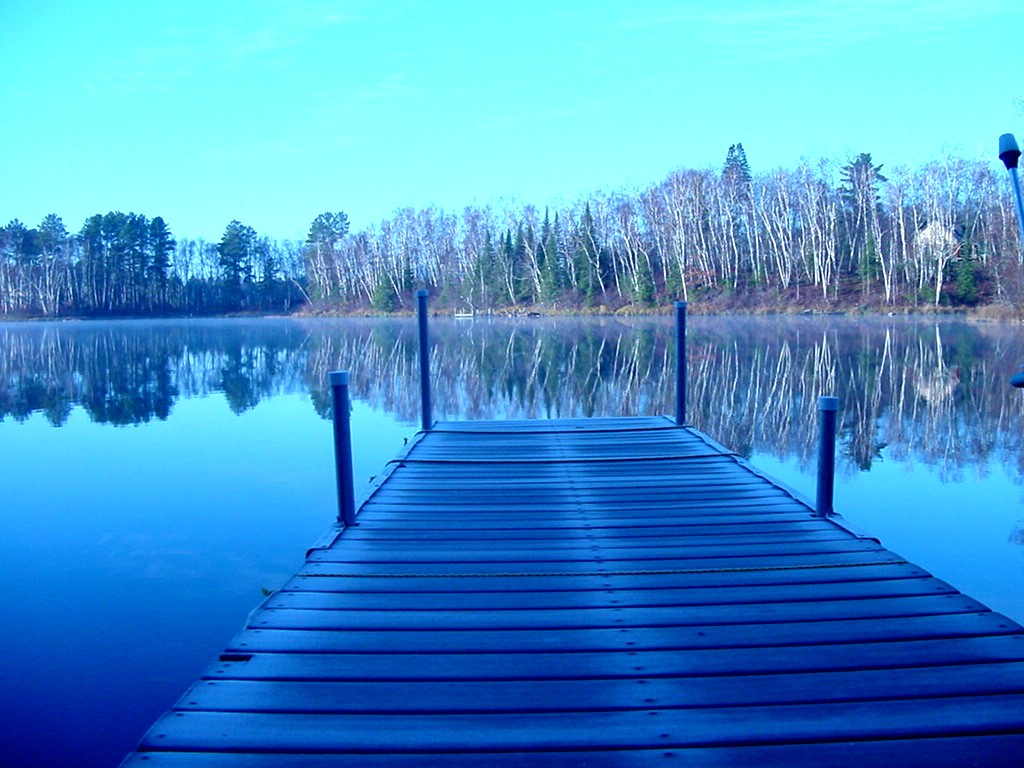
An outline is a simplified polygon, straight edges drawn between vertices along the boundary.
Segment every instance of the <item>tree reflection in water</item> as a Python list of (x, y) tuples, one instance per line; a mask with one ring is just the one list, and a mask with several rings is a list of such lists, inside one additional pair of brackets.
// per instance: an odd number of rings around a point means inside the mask
[[(1007, 382), (1024, 356), (1024, 341), (1016, 327), (898, 318), (742, 318), (692, 317), (689, 323), (689, 420), (744, 456), (755, 451), (806, 462), (814, 460), (816, 397), (828, 393), (841, 397), (841, 450), (849, 467), (867, 471), (881, 456), (936, 466), (944, 479), (960, 479), (966, 469), (999, 460), (1016, 480), (1021, 477), (1020, 426), (1024, 400)], [(351, 370), (353, 395), (410, 423), (418, 420), (418, 369), (415, 322), (408, 319), (303, 320), (297, 319), (0, 324), (0, 416), (21, 420), (38, 411), (58, 427), (78, 405), (97, 423), (124, 425), (169, 418), (177, 400), (222, 393), (237, 414), (276, 394), (307, 392), (320, 415), (329, 416), (328, 371), (340, 368)], [(434, 414), (441, 419), (539, 418), (672, 413), (674, 406), (674, 355), (670, 318), (632, 319), (584, 318), (456, 321), (438, 318), (431, 325)]]

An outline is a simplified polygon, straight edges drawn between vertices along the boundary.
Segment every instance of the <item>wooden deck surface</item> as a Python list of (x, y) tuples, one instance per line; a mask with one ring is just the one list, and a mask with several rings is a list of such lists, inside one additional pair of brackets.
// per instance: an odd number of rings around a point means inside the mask
[(150, 731), (124, 765), (223, 768), (242, 766), (699, 766), (1018, 765), (1024, 752), (1024, 629), (880, 546), (814, 514), (808, 506), (699, 432), (656, 418), (438, 424), (396, 462), (358, 513), (358, 524), (310, 553), (301, 571), (261, 606), (215, 664)]

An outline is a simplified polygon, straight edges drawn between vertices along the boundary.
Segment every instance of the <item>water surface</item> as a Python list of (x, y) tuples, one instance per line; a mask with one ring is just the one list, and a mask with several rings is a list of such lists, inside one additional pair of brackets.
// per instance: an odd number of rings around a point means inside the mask
[[(335, 515), (327, 372), (351, 370), (357, 487), (376, 474), (415, 432), (419, 417), (415, 328), (413, 320), (263, 320), (0, 324), (0, 444), (5, 484), (0, 520), (4, 533), (0, 573), (4, 583), (0, 649), (4, 661), (0, 764), (115, 765), (223, 648), (267, 590), (277, 588), (300, 564), (304, 552)], [(992, 607), (1024, 621), (1020, 437), (1024, 395), (1007, 384), (1024, 356), (1021, 332), (1016, 328), (892, 318), (694, 318), (689, 320), (689, 421), (806, 495), (814, 497), (815, 398), (833, 393), (842, 399), (836, 509), (883, 543)], [(674, 362), (669, 319), (436, 320), (431, 326), (436, 418), (537, 418), (671, 413), (674, 406)]]

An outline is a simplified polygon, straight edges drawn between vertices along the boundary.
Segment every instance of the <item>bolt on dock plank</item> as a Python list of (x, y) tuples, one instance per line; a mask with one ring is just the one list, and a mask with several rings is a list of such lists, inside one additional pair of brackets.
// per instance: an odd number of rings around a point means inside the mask
[(416, 440), (357, 511), (356, 523), (311, 552), (297, 574), (264, 602), (215, 664), (149, 732), (123, 765), (213, 768), (319, 766), (800, 766), (877, 764), (947, 766), (1013, 764), (1024, 751), (1024, 629), (869, 539), (855, 535), (696, 430), (659, 418), (442, 423)]

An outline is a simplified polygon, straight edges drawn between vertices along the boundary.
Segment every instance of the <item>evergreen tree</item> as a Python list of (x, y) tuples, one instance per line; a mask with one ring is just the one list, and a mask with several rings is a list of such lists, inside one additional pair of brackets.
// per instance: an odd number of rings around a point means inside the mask
[(9, 267), (13, 274), (10, 279), (4, 281), (5, 295), (0, 298), (5, 305), (24, 311), (30, 309), (32, 301), (31, 288), (38, 265), (41, 251), (37, 230), (28, 228), (15, 218), (3, 229), (0, 267)]
[(267, 237), (260, 237), (254, 247), (255, 273), (259, 307), (266, 310), (274, 308), (278, 305), (279, 279), (282, 262), (275, 244)]
[(373, 291), (371, 302), (372, 307), (378, 311), (385, 312), (392, 312), (396, 310), (398, 306), (397, 296), (389, 282), (386, 278), (378, 282)]
[(38, 228), (39, 243), (41, 248), (44, 252), (52, 253), (57, 251), (66, 244), (68, 237), (68, 232), (60, 217), (52, 213), (44, 217)]
[(415, 273), (413, 267), (411, 258), (407, 256), (403, 260), (401, 276), (401, 290), (405, 293), (409, 293), (413, 290), (415, 282)]
[(649, 263), (645, 258), (640, 263), (637, 278), (637, 284), (633, 298), (634, 303), (643, 306), (653, 306), (655, 297), (655, 288), (653, 276)]
[(957, 249), (958, 258), (955, 262), (955, 293), (959, 303), (968, 306), (973, 306), (977, 304), (980, 296), (980, 266), (974, 254), (974, 245), (969, 234), (962, 232), (956, 232), (960, 240)]
[(314, 297), (320, 299), (324, 299), (332, 295), (336, 288), (340, 294), (340, 286), (336, 286), (335, 267), (337, 256), (336, 250), (339, 242), (349, 233), (350, 225), (348, 215), (342, 211), (322, 213), (315, 218), (310, 227), (306, 243), (306, 269)]
[(595, 224), (588, 203), (584, 208), (577, 234), (577, 247), (573, 256), (577, 278), (576, 290), (580, 293), (585, 305), (592, 306), (599, 293), (603, 294), (608, 266), (608, 255), (598, 241)]
[(956, 266), (956, 292), (958, 300), (962, 305), (973, 306), (978, 303), (979, 292), (976, 262), (969, 257), (961, 257)]
[(889, 180), (881, 173), (882, 165), (874, 165), (871, 153), (860, 153), (855, 159), (842, 168), (841, 173), (842, 180), (841, 191), (846, 201), (857, 202), (863, 197), (870, 197), (877, 205), (878, 199), (878, 185)]
[(471, 294), (475, 294), (479, 307), (491, 308), (493, 299), (499, 279), (496, 268), (496, 257), (489, 228), (485, 233), (483, 249), (478, 253), (474, 269), (474, 284), (471, 290)]
[(527, 258), (526, 236), (521, 220), (517, 225), (516, 233), (511, 249), (511, 253), (513, 272), (514, 297), (515, 303), (524, 302), (530, 303), (535, 300), (533, 293), (533, 283)]
[(550, 220), (548, 211), (545, 211), (545, 218), (542, 226), (540, 251), (541, 255), (541, 299), (546, 302), (553, 302), (558, 300), (561, 296), (566, 284), (565, 271), (561, 256), (558, 251), (558, 220), (557, 213), (553, 225)]
[(86, 219), (77, 237), (81, 251), (78, 267), (78, 293), (82, 311), (95, 311), (101, 304), (102, 285), (104, 281), (104, 263), (102, 229), (102, 215), (96, 214)]
[(870, 153), (860, 153), (856, 158), (841, 169), (840, 197), (843, 204), (843, 222), (847, 251), (861, 281), (864, 295), (870, 294), (871, 281), (878, 275), (879, 263), (875, 233), (878, 229), (881, 208), (880, 185), (888, 180), (881, 172), (882, 165), (874, 165)]
[(348, 216), (345, 212), (326, 212), (319, 215), (315, 218), (310, 227), (307, 242), (314, 245), (318, 244), (331, 248), (349, 232), (350, 224)]
[(244, 301), (244, 284), (251, 281), (254, 249), (256, 244), (256, 231), (234, 219), (228, 225), (217, 248), (224, 309), (232, 310), (242, 308)]
[(148, 271), (150, 281), (154, 284), (156, 291), (155, 303), (162, 305), (166, 303), (166, 289), (172, 255), (176, 246), (176, 242), (162, 217), (158, 216), (150, 220), (149, 233), (149, 246), (151, 252)]
[(752, 176), (749, 164), (742, 143), (737, 143), (729, 146), (722, 173), (723, 182), (728, 186), (734, 188), (743, 196), (749, 198), (749, 192), (752, 182)]
[(101, 228), (104, 256), (104, 270), (109, 289), (106, 293), (106, 311), (114, 311), (123, 308), (125, 287), (130, 284), (131, 265), (127, 242), (124, 236), (127, 229), (127, 216), (120, 212), (109, 212), (102, 217)]
[(752, 274), (755, 285), (764, 281), (763, 269), (752, 260), (754, 233), (752, 176), (744, 148), (740, 142), (729, 146), (722, 174), (722, 186), (724, 210), (723, 230), (726, 260), (732, 262), (731, 279), (735, 287), (745, 275)]
[(126, 255), (130, 278), (128, 299), (132, 309), (136, 311), (143, 308), (143, 298), (147, 292), (147, 275), (149, 271), (149, 241), (150, 223), (144, 215), (129, 213), (125, 219), (120, 235)]
[(501, 290), (508, 299), (508, 303), (515, 303), (517, 299), (517, 293), (515, 288), (516, 276), (515, 256), (511, 230), (506, 230), (502, 238), (500, 253), (501, 281)]

